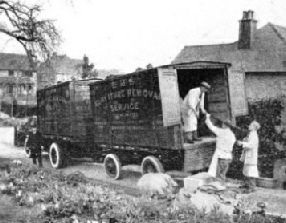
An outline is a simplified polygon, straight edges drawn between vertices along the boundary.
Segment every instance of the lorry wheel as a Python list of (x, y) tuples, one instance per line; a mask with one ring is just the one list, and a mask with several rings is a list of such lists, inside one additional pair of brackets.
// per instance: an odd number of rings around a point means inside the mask
[(144, 158), (141, 165), (141, 170), (142, 174), (153, 173), (164, 173), (164, 169), (161, 163), (156, 157), (152, 156), (148, 156)]
[(106, 172), (109, 177), (116, 180), (121, 178), (122, 176), (122, 170), (121, 163), (117, 155), (113, 154), (107, 154), (104, 160), (104, 167)]
[(53, 142), (50, 147), (49, 152), (49, 156), (50, 162), (52, 167), (58, 169), (62, 167), (63, 167), (63, 148), (60, 147), (57, 143)]

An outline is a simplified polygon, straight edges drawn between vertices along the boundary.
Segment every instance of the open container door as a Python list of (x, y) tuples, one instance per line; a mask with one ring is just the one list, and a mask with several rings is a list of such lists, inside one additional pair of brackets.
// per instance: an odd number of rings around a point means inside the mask
[(228, 79), (229, 85), (230, 99), (232, 110), (232, 114), (234, 119), (238, 116), (247, 115), (249, 110), (248, 111), (248, 106), (246, 97), (245, 80), (245, 73), (241, 70), (235, 70), (231, 69), (229, 70)]
[(169, 68), (171, 69), (158, 69), (159, 83), (161, 98), (162, 102), (163, 124), (163, 126), (169, 126), (180, 125), (181, 121), (180, 112), (180, 99), (178, 86), (176, 69)]

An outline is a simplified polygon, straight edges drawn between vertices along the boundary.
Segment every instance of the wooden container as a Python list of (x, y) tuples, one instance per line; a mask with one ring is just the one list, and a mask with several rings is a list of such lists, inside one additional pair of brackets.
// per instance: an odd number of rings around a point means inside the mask
[(210, 138), (201, 138), (204, 139), (200, 142), (197, 142), (193, 144), (184, 144), (184, 172), (189, 172), (199, 170), (206, 168), (210, 165), (213, 153), (214, 153), (215, 149), (215, 138), (208, 137)]

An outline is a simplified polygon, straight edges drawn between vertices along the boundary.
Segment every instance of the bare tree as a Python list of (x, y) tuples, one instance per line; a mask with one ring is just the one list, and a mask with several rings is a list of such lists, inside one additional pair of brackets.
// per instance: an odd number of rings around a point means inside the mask
[(45, 58), (51, 52), (52, 52), (58, 47), (62, 40), (59, 32), (55, 26), (54, 21), (50, 20), (40, 19), (40, 14), (42, 10), (41, 6), (36, 4), (31, 6), (28, 6), (18, 1), (17, 2), (13, 2), (9, 0), (0, 0), (0, 18), (2, 18), (0, 24), (0, 32), (5, 34), (13, 38), (19, 42), (24, 48), (29, 60), (31, 67), (34, 67), (36, 62), (37, 58)]
[(84, 54), (83, 60), (84, 62), (82, 66), (82, 78), (84, 79), (89, 78), (93, 78), (98, 76), (98, 73), (96, 69), (94, 69), (94, 64), (89, 62), (89, 58), (85, 55)]

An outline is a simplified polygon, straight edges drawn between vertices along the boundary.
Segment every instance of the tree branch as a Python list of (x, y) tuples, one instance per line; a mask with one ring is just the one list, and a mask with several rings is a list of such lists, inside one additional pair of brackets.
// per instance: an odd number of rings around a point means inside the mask
[(43, 58), (52, 51), (58, 46), (59, 46), (62, 40), (60, 34), (57, 29), (54, 25), (54, 21), (50, 20), (38, 20), (38, 16), (42, 10), (40, 6), (36, 4), (31, 7), (29, 7), (19, 2), (14, 3), (10, 1), (6, 0), (0, 0), (0, 14), (4, 12), (8, 22), (9, 28), (1, 27), (0, 32), (9, 36), (17, 40), (24, 48), (30, 61), (34, 60), (34, 57), (37, 56)]

